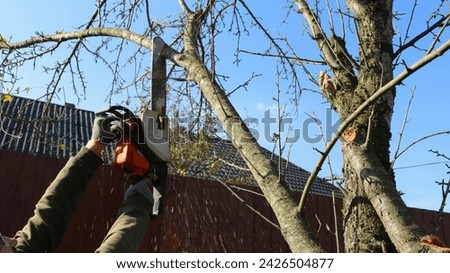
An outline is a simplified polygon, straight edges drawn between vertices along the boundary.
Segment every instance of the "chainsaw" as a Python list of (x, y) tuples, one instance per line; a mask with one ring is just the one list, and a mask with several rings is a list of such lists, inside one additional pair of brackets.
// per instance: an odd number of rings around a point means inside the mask
[(170, 158), (168, 132), (169, 126), (167, 117), (155, 111), (149, 110), (145, 110), (139, 117), (127, 108), (122, 106), (110, 106), (112, 107), (95, 112), (95, 116), (112, 117), (116, 120), (112, 123), (112, 128), (116, 136), (116, 145), (114, 151), (114, 157), (113, 166), (122, 170), (129, 175), (132, 181), (138, 181), (144, 176), (149, 177), (153, 182), (153, 192), (154, 204), (152, 216), (158, 215), (162, 209), (162, 199), (165, 188), (167, 176), (167, 164)]
[(169, 121), (166, 115), (166, 86), (167, 82), (166, 63), (167, 57), (165, 52), (168, 47), (160, 37), (154, 37), (153, 40), (151, 77), (152, 79), (151, 90), (151, 109), (144, 110), (139, 117), (125, 107), (121, 106), (113, 106), (103, 110), (96, 112), (96, 115), (103, 116), (113, 116), (117, 121), (114, 126), (117, 128), (117, 142), (114, 153), (114, 166), (123, 170), (133, 178), (132, 181), (139, 181), (142, 176), (148, 176), (153, 182), (153, 195), (154, 203), (152, 215), (156, 216), (162, 211), (162, 199), (166, 183), (167, 175), (167, 164), (170, 160), (169, 143)]

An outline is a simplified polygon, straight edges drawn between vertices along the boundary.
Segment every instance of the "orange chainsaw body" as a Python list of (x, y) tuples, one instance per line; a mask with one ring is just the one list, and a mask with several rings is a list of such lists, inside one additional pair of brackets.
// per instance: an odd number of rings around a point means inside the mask
[(143, 175), (150, 169), (150, 164), (148, 160), (141, 154), (137, 148), (127, 137), (123, 137), (120, 141), (116, 146), (115, 151), (115, 159), (114, 166), (117, 168), (122, 169), (132, 174), (139, 175)]

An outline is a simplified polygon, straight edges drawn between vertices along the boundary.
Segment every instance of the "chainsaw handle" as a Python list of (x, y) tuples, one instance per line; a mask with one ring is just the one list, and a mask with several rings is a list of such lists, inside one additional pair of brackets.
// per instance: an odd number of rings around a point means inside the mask
[(118, 105), (114, 105), (116, 106), (111, 106), (107, 108), (100, 110), (96, 111), (95, 114), (97, 116), (108, 116), (106, 115), (111, 114), (123, 121), (131, 118), (136, 117), (133, 112), (131, 112), (128, 108)]

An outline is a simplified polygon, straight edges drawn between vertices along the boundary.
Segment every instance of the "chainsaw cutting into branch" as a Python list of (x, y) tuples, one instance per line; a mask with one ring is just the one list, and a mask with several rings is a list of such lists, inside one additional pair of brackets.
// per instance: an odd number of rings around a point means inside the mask
[(113, 166), (123, 170), (137, 181), (143, 176), (148, 176), (153, 182), (153, 197), (154, 201), (153, 212), (153, 216), (158, 215), (162, 209), (162, 198), (164, 193), (167, 177), (167, 165), (170, 160), (169, 141), (169, 121), (166, 115), (166, 84), (167, 80), (166, 71), (166, 58), (164, 54), (164, 50), (167, 46), (161, 38), (157, 37), (153, 39), (152, 70), (152, 87), (151, 94), (152, 100), (151, 109), (144, 110), (139, 117), (127, 108), (122, 106), (113, 106), (95, 113), (98, 116), (112, 117), (116, 120), (113, 123), (113, 128), (116, 135), (116, 146), (114, 152), (114, 159)]

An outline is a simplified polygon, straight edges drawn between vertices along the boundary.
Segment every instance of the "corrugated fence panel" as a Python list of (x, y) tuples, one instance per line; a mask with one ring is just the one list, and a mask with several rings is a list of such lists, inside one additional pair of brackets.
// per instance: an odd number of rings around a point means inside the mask
[[(450, 234), (449, 236), (450, 228), (449, 230), (450, 224), (450, 214), (445, 213), (438, 224), (439, 214), (435, 211), (425, 210), (414, 208), (410, 208), (410, 211), (419, 226), (426, 230), (428, 234), (433, 234), (437, 236), (445, 242), (447, 246), (450, 246)], [(437, 232), (436, 227), (438, 227)]]
[[(243, 201), (238, 200), (228, 189), (218, 182), (188, 178), (169, 178), (165, 200), (165, 208), (162, 214), (151, 221), (141, 247), (140, 252), (290, 252), (279, 230), (262, 218), (260, 214), (276, 223), (273, 212), (263, 197), (243, 190), (236, 191)], [(0, 150), (0, 230), (3, 234), (11, 236), (24, 226), (29, 217), (33, 214), (34, 206), (52, 180), (63, 166), (67, 160)], [(122, 173), (108, 166), (101, 166), (88, 184), (86, 191), (80, 201), (58, 252), (93, 252), (99, 246), (114, 220), (116, 211), (122, 201), (125, 187)], [(312, 196), (308, 199), (306, 211), (310, 225), (325, 250), (332, 252), (336, 251), (332, 202), (331, 198), (322, 196)], [(435, 222), (437, 218), (436, 212), (415, 209), (411, 209), (417, 223), (425, 228), (428, 233), (434, 233), (434, 227), (431, 223)], [(448, 231), (450, 215), (445, 213), (438, 235), (450, 246)], [(338, 223), (341, 223), (341, 202), (337, 202)], [(256, 209), (258, 214), (249, 209), (247, 205)]]
[(70, 223), (65, 237), (58, 252), (94, 252), (100, 245), (114, 221), (117, 209), (119, 207), (124, 195), (124, 181), (120, 172), (108, 166), (101, 166), (96, 172), (89, 182), (85, 192), (78, 202), (77, 208)]
[(0, 151), (0, 194), (1, 198), (0, 217), (1, 232), (5, 234), (13, 234), (25, 225), (28, 218), (32, 216), (35, 205), (42, 195), (56, 173), (55, 171), (61, 168), (65, 162), (55, 158), (34, 156), (21, 153)]

